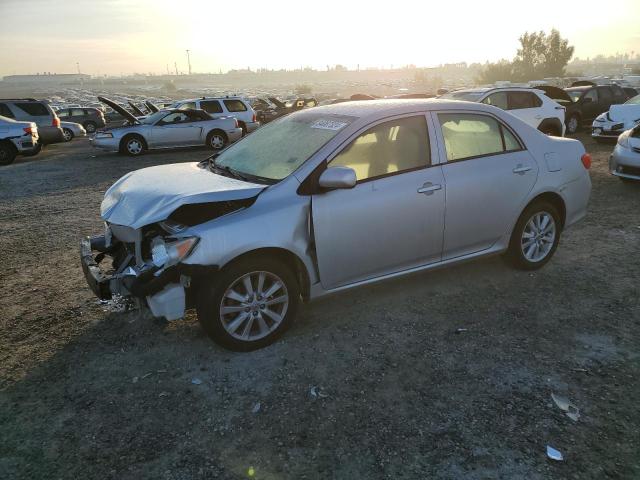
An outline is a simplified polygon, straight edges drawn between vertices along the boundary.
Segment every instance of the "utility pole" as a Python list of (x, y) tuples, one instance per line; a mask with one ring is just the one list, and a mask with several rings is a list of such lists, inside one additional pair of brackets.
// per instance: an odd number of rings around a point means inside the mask
[(190, 75), (192, 74), (192, 70), (190, 60), (190, 50), (188, 49), (186, 49), (186, 52), (188, 64), (188, 74)]
[(76, 62), (77, 70), (78, 74), (80, 74), (81, 73), (79, 65), (79, 62)]
[(167, 62), (166, 67), (167, 76), (168, 75), (170, 75), (170, 72), (169, 67)]
[(174, 62), (175, 73), (176, 77), (178, 75), (177, 62)]

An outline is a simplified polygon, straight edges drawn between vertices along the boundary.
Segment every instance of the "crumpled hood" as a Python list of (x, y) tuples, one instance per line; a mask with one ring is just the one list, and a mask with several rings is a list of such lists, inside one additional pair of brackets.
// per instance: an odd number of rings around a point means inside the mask
[(618, 104), (611, 106), (609, 112), (609, 116), (612, 121), (636, 121), (640, 120), (640, 104)]
[(164, 220), (181, 205), (245, 199), (258, 195), (267, 186), (218, 175), (205, 168), (201, 168), (194, 162), (150, 167), (131, 172), (119, 179), (106, 193), (101, 205), (101, 215), (104, 221), (137, 229), (152, 223)]

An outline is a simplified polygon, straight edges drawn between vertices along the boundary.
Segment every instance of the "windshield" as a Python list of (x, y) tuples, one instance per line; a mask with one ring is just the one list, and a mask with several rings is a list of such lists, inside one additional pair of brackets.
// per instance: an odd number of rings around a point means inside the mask
[(636, 95), (625, 102), (625, 104), (640, 104), (640, 95)]
[(224, 150), (215, 160), (215, 167), (227, 167), (240, 174), (277, 181), (287, 177), (331, 139), (356, 119), (356, 117), (323, 113), (312, 110), (306, 110), (289, 115), (271, 123), (257, 130), (248, 137)]
[(460, 91), (456, 92), (451, 92), (443, 95), (438, 98), (445, 99), (449, 99), (466, 101), (477, 102), (484, 93), (485, 92), (471, 91)]
[(166, 111), (159, 111), (149, 115), (146, 118), (138, 120), (143, 124), (147, 124), (147, 125), (156, 123), (159, 120), (168, 114), (168, 112)]

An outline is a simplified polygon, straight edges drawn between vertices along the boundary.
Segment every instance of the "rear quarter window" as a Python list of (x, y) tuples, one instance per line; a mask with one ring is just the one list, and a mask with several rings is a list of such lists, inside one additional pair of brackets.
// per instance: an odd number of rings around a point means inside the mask
[(52, 114), (49, 111), (42, 103), (36, 102), (25, 102), (23, 103), (15, 103), (16, 108), (17, 107), (26, 113), (32, 116), (48, 116)]
[(225, 107), (226, 107), (229, 112), (240, 112), (247, 111), (247, 108), (243, 102), (239, 100), (224, 100)]

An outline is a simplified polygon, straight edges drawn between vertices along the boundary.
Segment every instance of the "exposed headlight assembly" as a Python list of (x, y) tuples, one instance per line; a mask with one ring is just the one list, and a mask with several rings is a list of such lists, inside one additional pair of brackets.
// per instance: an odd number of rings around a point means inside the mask
[(174, 265), (180, 262), (190, 254), (199, 241), (199, 237), (188, 237), (167, 243), (161, 237), (156, 237), (152, 242), (152, 261), (155, 266), (161, 268), (166, 268)]

